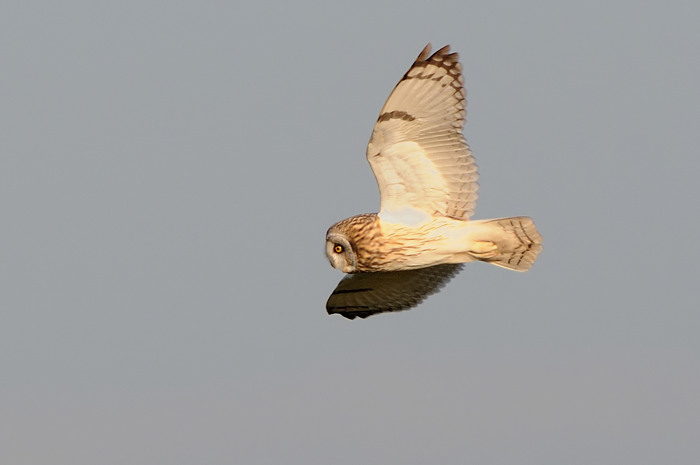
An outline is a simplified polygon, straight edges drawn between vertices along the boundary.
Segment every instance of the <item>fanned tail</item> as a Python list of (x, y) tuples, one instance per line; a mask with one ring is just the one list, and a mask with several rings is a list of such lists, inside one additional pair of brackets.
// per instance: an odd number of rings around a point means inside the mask
[(515, 271), (526, 271), (531, 268), (542, 249), (542, 238), (530, 217), (511, 217), (498, 219), (472, 221), (473, 225), (477, 226), (475, 235), (480, 239), (474, 243), (473, 250), (468, 253), (476, 259)]

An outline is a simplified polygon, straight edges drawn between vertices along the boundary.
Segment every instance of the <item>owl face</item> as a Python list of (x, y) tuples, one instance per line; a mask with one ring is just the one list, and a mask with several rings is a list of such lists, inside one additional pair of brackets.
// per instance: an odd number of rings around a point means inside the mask
[(345, 273), (352, 273), (356, 271), (357, 262), (356, 255), (350, 242), (344, 234), (329, 232), (326, 238), (326, 253), (330, 263), (334, 268), (342, 271)]

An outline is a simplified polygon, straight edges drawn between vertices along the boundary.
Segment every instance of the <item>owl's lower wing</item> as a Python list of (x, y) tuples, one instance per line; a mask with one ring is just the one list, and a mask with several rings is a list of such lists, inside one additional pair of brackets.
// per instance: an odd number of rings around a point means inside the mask
[(380, 313), (406, 310), (416, 306), (430, 295), (436, 293), (454, 276), (461, 270), (462, 264), (442, 264), (435, 266), (413, 270), (386, 272), (361, 273), (348, 275), (341, 280), (327, 302), (326, 309), (329, 314), (339, 314), (350, 319), (357, 317), (363, 318)]
[(473, 214), (477, 199), (478, 179), (477, 167), (462, 133), (466, 115), (466, 105), (461, 66), (457, 53), (451, 53), (448, 45), (431, 55), (429, 44), (393, 90), (380, 113), (367, 148), (367, 158), (376, 177), (381, 199), (381, 217), (398, 216), (408, 210), (416, 210), (432, 216), (439, 215), (466, 220)]

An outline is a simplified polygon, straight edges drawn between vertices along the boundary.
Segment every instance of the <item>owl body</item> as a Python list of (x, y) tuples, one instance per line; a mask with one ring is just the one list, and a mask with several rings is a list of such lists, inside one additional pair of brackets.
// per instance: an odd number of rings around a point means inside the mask
[(447, 217), (432, 217), (419, 224), (411, 224), (383, 221), (378, 213), (354, 216), (336, 223), (327, 231), (327, 255), (332, 265), (346, 273), (398, 271), (424, 268), (442, 264), (459, 264), (481, 260), (507, 268), (521, 271), (530, 267), (539, 250), (538, 233), (531, 219), (526, 217), (518, 217), (490, 220), (463, 221)]
[(541, 250), (541, 238), (531, 218), (522, 216), (489, 220), (471, 220), (476, 205), (478, 186), (477, 166), (462, 132), (466, 119), (466, 96), (459, 57), (446, 46), (431, 54), (429, 43), (396, 86), (381, 110), (368, 145), (366, 155), (376, 179), (380, 195), (380, 212), (350, 217), (335, 224), (326, 233), (326, 254), (332, 266), (350, 275), (341, 281), (327, 303), (328, 313), (339, 313), (349, 318), (410, 308), (438, 289), (458, 272), (463, 262), (482, 261), (513, 270), (526, 271), (531, 267)]

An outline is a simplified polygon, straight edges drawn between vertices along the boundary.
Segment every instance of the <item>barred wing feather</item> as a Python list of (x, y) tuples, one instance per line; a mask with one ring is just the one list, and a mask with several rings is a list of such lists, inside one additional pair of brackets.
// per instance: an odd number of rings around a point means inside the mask
[(473, 214), (477, 199), (478, 179), (477, 167), (462, 132), (466, 115), (462, 72), (458, 54), (450, 52), (449, 45), (430, 55), (430, 44), (428, 44), (392, 92), (380, 113), (367, 149), (367, 157), (377, 180), (381, 201), (380, 215), (384, 219), (393, 215), (403, 215), (408, 209), (432, 216), (443, 216), (466, 220)]

